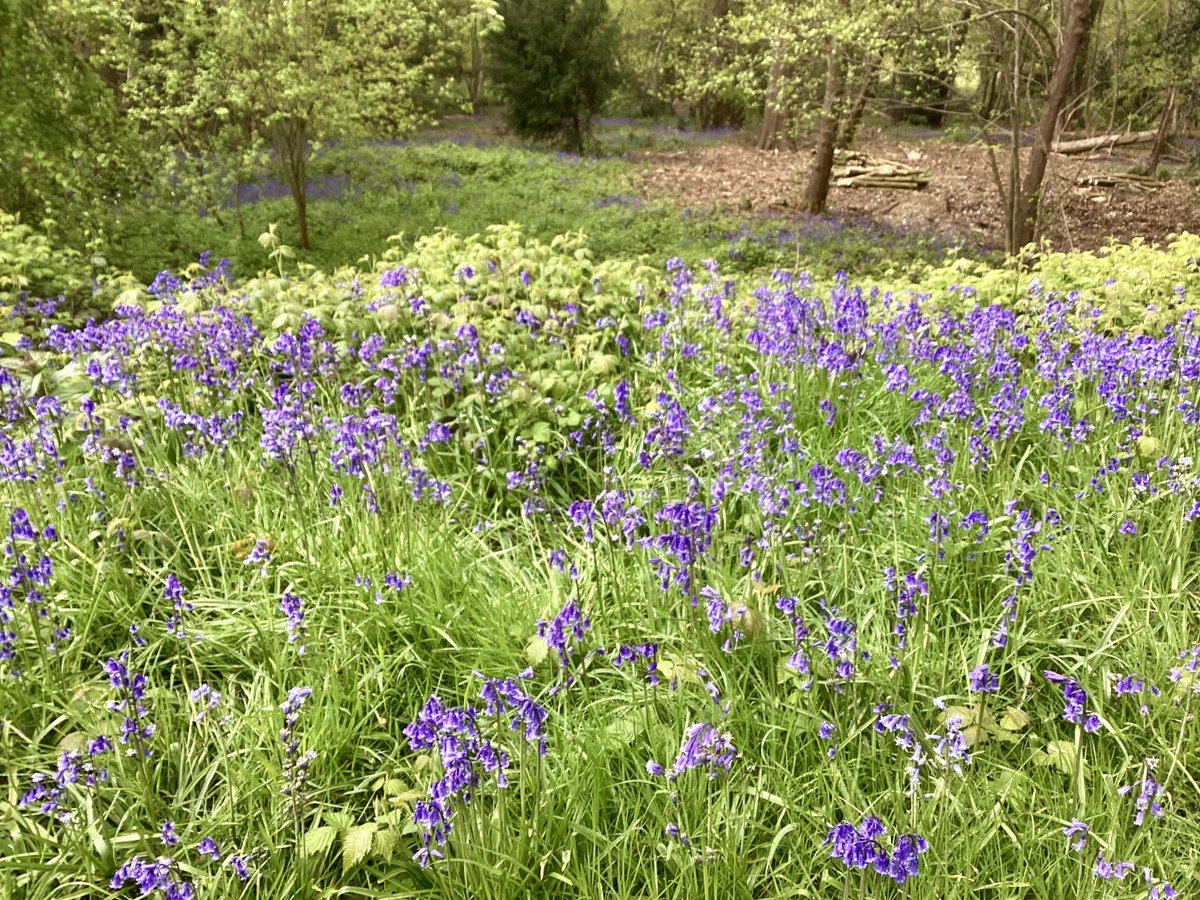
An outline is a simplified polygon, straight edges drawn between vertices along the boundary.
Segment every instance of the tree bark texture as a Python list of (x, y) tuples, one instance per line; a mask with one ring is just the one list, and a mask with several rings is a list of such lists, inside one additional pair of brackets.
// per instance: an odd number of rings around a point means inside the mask
[(1151, 177), (1155, 176), (1165, 146), (1169, 131), (1169, 125), (1174, 109), (1176, 93), (1176, 88), (1172, 86), (1167, 90), (1161, 115), (1150, 157), (1148, 161), (1146, 174)]
[(851, 145), (864, 116), (866, 104), (874, 94), (878, 77), (878, 57), (868, 61), (861, 82), (856, 92), (848, 114), (841, 123), (835, 145), (836, 149), (848, 149)]
[(284, 171), (296, 210), (299, 234), (298, 243), (300, 248), (307, 251), (311, 249), (307, 219), (306, 170), (306, 156), (307, 122), (298, 118), (288, 118), (275, 125), (276, 145), (280, 164)]
[(780, 62), (776, 61), (772, 66), (764, 104), (762, 125), (757, 145), (759, 150), (770, 150), (776, 147), (778, 133), (785, 117), (779, 106), (780, 86), (784, 77), (784, 65)]
[(809, 213), (818, 214), (825, 211), (838, 131), (838, 108), (844, 84), (844, 71), (840, 48), (835, 44), (829, 53), (823, 103), (818, 125), (816, 151), (805, 194), (804, 207)]
[(1142, 131), (1099, 135), (1094, 137), (1068, 141), (1055, 141), (1051, 147), (1052, 152), (1065, 155), (1090, 152), (1124, 145), (1151, 142), (1155, 137), (1156, 131)]
[(1068, 0), (1067, 15), (1059, 50), (1045, 96), (1027, 167), (1015, 207), (1010, 251), (1017, 252), (1035, 239), (1042, 187), (1051, 148), (1057, 131), (1059, 115), (1069, 92), (1076, 61), (1091, 28), (1092, 17), (1097, 5), (1090, 0)]

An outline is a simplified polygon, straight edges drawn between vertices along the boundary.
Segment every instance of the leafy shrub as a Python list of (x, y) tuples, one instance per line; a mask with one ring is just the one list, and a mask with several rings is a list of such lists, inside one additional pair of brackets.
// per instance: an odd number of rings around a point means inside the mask
[(507, 120), (518, 134), (540, 138), (561, 136), (568, 149), (580, 151), (590, 131), (590, 119), (599, 112), (618, 80), (616, 61), (618, 31), (608, 14), (607, 0), (502, 0), (498, 7), (503, 19), (503, 26), (488, 37), (498, 68), (494, 78), (507, 106)]
[(1083, 308), (1100, 310), (1096, 326), (1114, 330), (1155, 331), (1176, 320), (1188, 310), (1197, 308), (1197, 293), (1200, 289), (1200, 237), (1187, 232), (1174, 236), (1165, 247), (1150, 245), (1139, 239), (1128, 244), (1114, 243), (1095, 252), (1065, 252), (1044, 250), (1025, 271), (961, 257), (941, 265), (930, 266), (917, 276), (918, 289), (940, 303), (948, 291), (958, 294), (957, 307), (1001, 303), (1034, 314), (1040, 313), (1041, 293), (1050, 292), (1066, 295), (1078, 293)]

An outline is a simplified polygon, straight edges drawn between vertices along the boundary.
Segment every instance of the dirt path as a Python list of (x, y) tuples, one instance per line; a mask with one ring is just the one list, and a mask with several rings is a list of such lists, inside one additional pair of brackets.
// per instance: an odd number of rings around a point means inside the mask
[[(924, 168), (933, 177), (928, 189), (918, 192), (832, 187), (828, 212), (849, 218), (870, 218), (905, 227), (968, 237), (985, 246), (1004, 246), (1003, 213), (987, 152), (984, 146), (875, 138), (859, 142), (855, 149)], [(1042, 216), (1044, 234), (1060, 249), (1097, 249), (1113, 238), (1125, 242), (1141, 237), (1148, 242), (1162, 242), (1174, 231), (1200, 231), (1200, 190), (1179, 178), (1144, 191), (1129, 186), (1112, 189), (1076, 187), (1073, 182), (1081, 175), (1128, 170), (1145, 160), (1145, 149), (1099, 158), (1053, 156), (1046, 181), (1046, 199)], [(669, 153), (649, 151), (629, 156), (647, 166), (640, 187), (651, 196), (670, 196), (690, 207), (721, 207), (730, 212), (800, 218), (796, 203), (809, 166), (809, 152), (773, 151), (764, 153), (730, 141), (719, 145)], [(1003, 174), (1006, 159), (998, 158)]]

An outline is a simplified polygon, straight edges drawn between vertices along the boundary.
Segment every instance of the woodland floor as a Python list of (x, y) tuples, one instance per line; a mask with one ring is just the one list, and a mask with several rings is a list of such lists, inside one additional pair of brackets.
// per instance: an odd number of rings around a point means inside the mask
[[(981, 145), (952, 143), (882, 134), (858, 140), (855, 150), (921, 167), (933, 177), (925, 191), (831, 187), (829, 214), (850, 219), (869, 218), (919, 230), (971, 236), (977, 242), (1002, 248), (1004, 241), (1003, 211), (987, 149)], [(1124, 242), (1137, 238), (1160, 243), (1177, 231), (1200, 231), (1200, 188), (1173, 176), (1178, 170), (1166, 164), (1159, 171), (1170, 179), (1149, 188), (1126, 186), (1114, 188), (1079, 187), (1073, 183), (1081, 176), (1133, 169), (1145, 162), (1149, 148), (1137, 147), (1102, 156), (1051, 156), (1042, 219), (1044, 233), (1058, 249), (1091, 250), (1105, 245), (1112, 238)], [(668, 152), (650, 150), (626, 154), (631, 159), (647, 166), (639, 185), (649, 196), (668, 196), (689, 207), (719, 207), (731, 212), (802, 218), (797, 205), (811, 159), (809, 150), (758, 151), (733, 136), (718, 143)], [(996, 149), (1001, 172), (1006, 171), (1004, 149)]]

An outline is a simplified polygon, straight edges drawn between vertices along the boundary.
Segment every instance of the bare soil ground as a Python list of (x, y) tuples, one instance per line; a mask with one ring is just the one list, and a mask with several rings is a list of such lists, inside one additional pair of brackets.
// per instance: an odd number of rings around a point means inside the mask
[[(881, 135), (858, 141), (856, 150), (923, 168), (933, 177), (924, 191), (831, 187), (829, 213), (848, 218), (868, 218), (918, 230), (966, 236), (978, 244), (1004, 246), (1004, 213), (986, 147), (976, 145), (897, 139)], [(1095, 250), (1113, 239), (1124, 242), (1137, 238), (1161, 244), (1171, 233), (1200, 230), (1200, 189), (1176, 177), (1146, 189), (1130, 186), (1111, 188), (1077, 187), (1074, 182), (1081, 176), (1130, 170), (1146, 160), (1147, 148), (1133, 148), (1130, 152), (1092, 157), (1053, 155), (1045, 182), (1045, 197), (1041, 219), (1043, 234), (1059, 249)], [(647, 166), (639, 184), (649, 196), (668, 196), (687, 206), (799, 219), (798, 203), (811, 160), (809, 151), (759, 151), (732, 141), (671, 152), (647, 151), (628, 155)], [(996, 150), (1002, 178), (1008, 167), (1004, 149)]]

